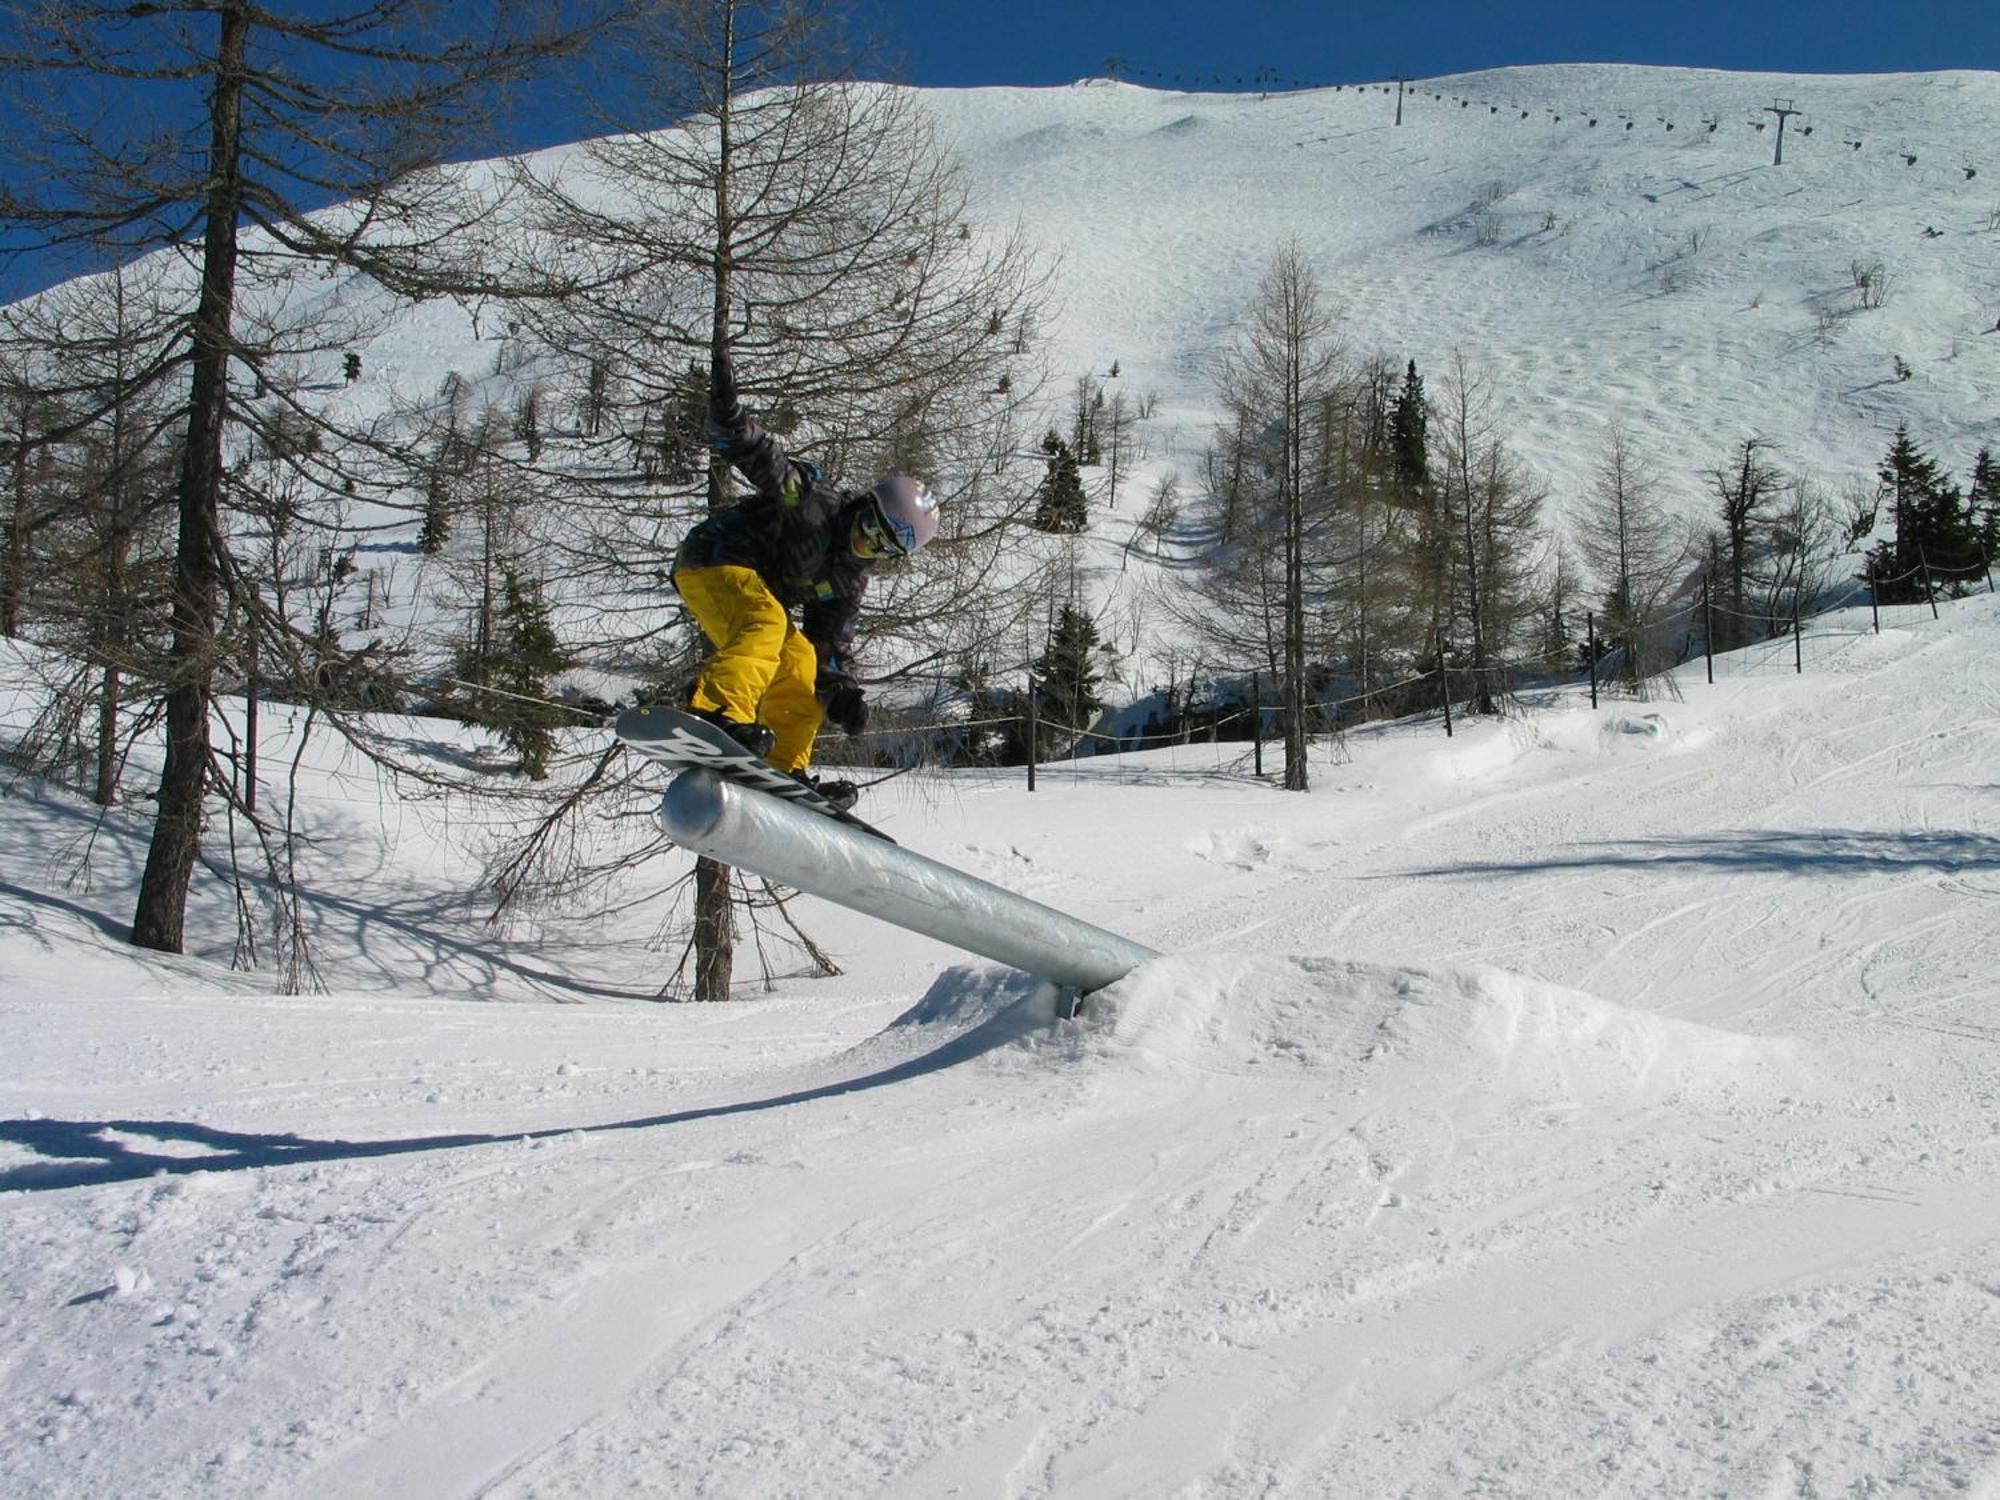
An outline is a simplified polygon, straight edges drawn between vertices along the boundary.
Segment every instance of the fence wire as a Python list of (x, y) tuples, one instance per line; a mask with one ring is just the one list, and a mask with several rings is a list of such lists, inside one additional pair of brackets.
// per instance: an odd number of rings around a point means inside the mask
[[(1703, 665), (1711, 680), (1752, 678), (1827, 664), (1866, 635), (1938, 618), (1935, 577), (1983, 578), (1990, 593), (1994, 587), (1989, 562), (1962, 569), (1923, 564), (1897, 575), (1878, 575), (1851, 585), (1842, 596), (1805, 614), (1737, 610), (1702, 597), (1645, 620), (1635, 633), (1649, 641), (1648, 655), (1670, 661), (1638, 679), (1643, 683)], [(1073, 763), (1084, 746), (1102, 746), (1114, 754), (1238, 740), (1257, 742), (1278, 737), (1265, 731), (1269, 716), (1282, 715), (1284, 706), (1260, 701), (1155, 732), (1118, 731), (1078, 725), (1037, 713), (1032, 720), (1040, 734), (1069, 740), (1068, 754), (1043, 760), (1027, 713), (888, 724), (848, 738), (874, 748), (856, 759), (897, 773), (926, 758), (927, 739), (995, 729), (1015, 730), (1037, 768)], [(1524, 685), (1579, 685), (1592, 678), (1588, 668), (1571, 673), (1550, 672), (1546, 661), (1503, 659), (1478, 668), (1450, 662), (1335, 699), (1314, 698), (1308, 706), (1340, 732), (1348, 711), (1437, 683), (1434, 705), (1400, 715), (1418, 722), (1440, 719), (1450, 734), (1453, 709), (1470, 695), (1453, 689), (1487, 675), (1503, 693)], [(603, 715), (575, 704), (446, 678), (446, 684), (599, 720)], [(1630, 683), (1620, 670), (1621, 644), (1601, 640), (1594, 690), (1609, 694)], [(1759, 632), (1759, 637), (1719, 652), (1711, 652), (1713, 627), (1718, 617), (1739, 621)], [(1879, 593), (1921, 575), (1925, 578), (1925, 601), (1883, 604)], [(1871, 611), (1867, 621), (1834, 622), (1833, 617), (1850, 614), (1864, 601)], [(1217, 675), (1257, 680), (1262, 673), (1248, 670)], [(894, 752), (913, 740), (920, 747), (912, 758)], [(1221, 733), (1252, 720), (1248, 736)], [(1677, 628), (1682, 633), (1678, 646), (1669, 644)], [(1329, 732), (1308, 730), (1309, 741)]]

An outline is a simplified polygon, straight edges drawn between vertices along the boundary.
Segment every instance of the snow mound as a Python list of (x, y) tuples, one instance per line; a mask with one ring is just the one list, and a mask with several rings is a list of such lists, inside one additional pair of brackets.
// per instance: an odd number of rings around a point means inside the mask
[(1615, 714), (1607, 723), (1605, 730), (1606, 734), (1634, 735), (1653, 740), (1664, 740), (1669, 735), (1669, 725), (1665, 716), (1657, 712)]
[(1476, 721), (1463, 725), (1455, 736), (1424, 751), (1435, 778), (1450, 782), (1482, 781), (1510, 772), (1549, 747), (1549, 741), (1536, 723), (1515, 719), (1502, 719), (1484, 722)]
[(1080, 125), (1058, 122), (1037, 127), (1021, 133), (995, 151), (996, 158), (1012, 165), (1030, 164), (1059, 158), (1070, 152), (1086, 148), (1092, 143), (1105, 137), (1106, 133), (1102, 126)]
[(1030, 1026), (1037, 1002), (1052, 1006), (1052, 991), (1049, 985), (1019, 971), (960, 964), (944, 971), (920, 1000), (890, 1023), (882, 1035), (911, 1037), (934, 1042), (944, 1037), (961, 1034), (1010, 1017)]
[(1555, 1109), (1649, 1104), (1674, 1095), (1733, 1093), (1758, 1086), (1791, 1045), (1663, 1017), (1518, 974), (1491, 968), (1431, 970), (1380, 966), (1313, 957), (1277, 958), (1230, 953), (1156, 960), (1091, 998), (1086, 1018), (1066, 1040), (1079, 1060), (1149, 1073), (1318, 1074), (1335, 1090), (1367, 1092), (1389, 1077), (1437, 1098), (1477, 1091)]
[(859, 1074), (873, 1070), (915, 1073), (945, 1067), (1017, 1041), (1052, 1024), (1057, 998), (1054, 986), (1013, 969), (960, 965), (943, 971), (922, 998), (882, 1029), (845, 1050), (839, 1057), (839, 1071)]
[(1466, 723), (1451, 740), (1425, 748), (1423, 762), (1432, 780), (1454, 783), (1503, 782), (1550, 773), (1551, 756), (1610, 761), (1639, 756), (1686, 755), (1714, 743), (1716, 730), (1700, 721), (1700, 711), (1678, 703), (1670, 707), (1609, 704), (1601, 709), (1578, 707), (1540, 712), (1531, 717)]

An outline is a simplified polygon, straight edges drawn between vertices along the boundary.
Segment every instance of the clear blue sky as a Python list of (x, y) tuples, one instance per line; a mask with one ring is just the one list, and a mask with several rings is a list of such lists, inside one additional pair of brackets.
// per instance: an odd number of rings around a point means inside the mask
[[(1415, 78), (1532, 63), (1594, 61), (1799, 73), (2000, 69), (2000, 0), (1481, 0), (1003, 0), (852, 0), (855, 29), (883, 43), (901, 80), (925, 86), (1058, 85), (1105, 74), (1115, 57), (1121, 76), (1152, 87), (1231, 90), (1363, 82), (1401, 74)], [(564, 143), (602, 128), (584, 86), (556, 84), (520, 95), (516, 112), (489, 140), (468, 145), (471, 156)], [(76, 268), (43, 259), (26, 265), (0, 256), (0, 301)]]
[(857, 17), (904, 55), (907, 80), (922, 85), (1060, 84), (1103, 73), (1107, 58), (1120, 57), (1133, 81), (1171, 86), (1174, 73), (1207, 89), (1219, 73), (1226, 89), (1268, 67), (1288, 82), (1329, 84), (1547, 62), (1621, 62), (1783, 72), (1861, 72), (2000, 69), (2000, 0), (1488, 0), (1371, 0), (882, 0), (860, 0)]
[[(1113, 58), (1122, 77), (1147, 86), (1212, 90), (1328, 85), (1552, 62), (1614, 62), (1788, 73), (1893, 72), (2000, 68), (2000, 0), (1482, 0), (1006, 0), (849, 0), (854, 30), (882, 45), (898, 80), (924, 86), (1061, 85), (1104, 74)], [(557, 95), (535, 101), (514, 120), (506, 146), (545, 146), (589, 134), (595, 120)]]

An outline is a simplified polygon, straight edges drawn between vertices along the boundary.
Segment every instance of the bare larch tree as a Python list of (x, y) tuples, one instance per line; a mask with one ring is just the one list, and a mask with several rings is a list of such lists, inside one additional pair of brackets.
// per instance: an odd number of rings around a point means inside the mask
[[(165, 395), (157, 420), (178, 432), (167, 652), (156, 690), (164, 705), (165, 747), (154, 827), (132, 927), (134, 944), (179, 952), (209, 796), (218, 786), (210, 714), (227, 610), (264, 623), (277, 638), (271, 658), (297, 654), (289, 623), (271, 620), (239, 545), (230, 474), (251, 445), (340, 492), (364, 477), (331, 457), (337, 446), (299, 436), (320, 422), (289, 372), (331, 336), (287, 316), (277, 298), (268, 317), (252, 305), (255, 292), (311, 264), (357, 272), (394, 296), (497, 286), (458, 175), (440, 168), (480, 103), (590, 35), (588, 20), (565, 4), (530, 6), (502, 0), (450, 9), (414, 0), (276, 10), (242, 0), (150, 0), (127, 4), (20, 0), (0, 60), (14, 133), (0, 209), (8, 249), (78, 266), (123, 263), (156, 251), (176, 265), (145, 314), (151, 343), (133, 353), (124, 373), (67, 414), (75, 432), (134, 402)], [(35, 378), (47, 347), (18, 319), (11, 329), (8, 363)], [(272, 441), (279, 423), (291, 423), (292, 440)]]
[[(862, 488), (887, 471), (922, 474), (943, 499), (941, 538), (919, 560), (882, 569), (871, 591), (861, 659), (871, 682), (946, 669), (991, 654), (1025, 597), (997, 566), (1032, 494), (1014, 460), (1019, 413), (1044, 384), (1032, 340), (1048, 285), (1020, 234), (978, 233), (959, 168), (912, 91), (849, 81), (858, 65), (827, 6), (749, 5), (737, 0), (668, 0), (637, 19), (617, 52), (627, 70), (602, 88), (603, 99), (673, 117), (672, 127), (647, 131), (623, 113), (606, 116), (607, 134), (567, 160), (526, 164), (521, 179), (540, 245), (576, 280), (570, 295), (534, 310), (531, 325), (550, 359), (584, 395), (587, 487), (573, 573), (603, 597), (631, 601), (630, 616), (606, 614), (604, 635), (576, 649), (618, 649), (656, 666), (670, 695), (690, 655), (687, 630), (661, 631), (672, 548), (697, 515), (734, 503), (732, 475), (701, 443), (707, 373), (716, 354), (731, 355), (744, 401), (793, 453)], [(730, 991), (733, 936), (726, 873), (706, 860), (696, 869), (696, 998), (723, 999)], [(646, 458), (636, 474), (622, 456), (636, 450)]]

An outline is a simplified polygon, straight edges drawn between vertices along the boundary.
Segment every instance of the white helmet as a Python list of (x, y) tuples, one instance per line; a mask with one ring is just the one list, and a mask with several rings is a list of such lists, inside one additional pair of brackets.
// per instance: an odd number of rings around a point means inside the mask
[(906, 556), (919, 550), (935, 536), (938, 528), (937, 499), (921, 480), (898, 474), (878, 483), (867, 495), (858, 510), (853, 526), (852, 547), (857, 555), (871, 560), (884, 556)]

